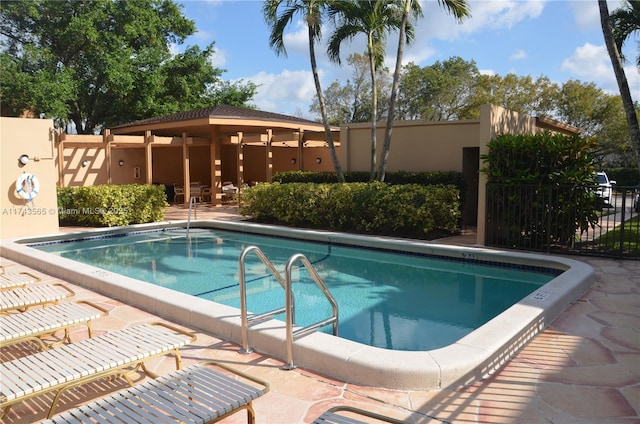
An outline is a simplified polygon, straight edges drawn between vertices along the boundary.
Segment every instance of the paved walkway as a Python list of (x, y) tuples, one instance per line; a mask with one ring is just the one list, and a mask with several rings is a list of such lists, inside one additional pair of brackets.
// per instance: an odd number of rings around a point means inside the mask
[[(523, 348), (516, 356), (491, 377), (466, 387), (453, 387), (437, 391), (415, 391), (393, 390), (359, 386), (331, 379), (300, 368), (290, 371), (281, 370), (282, 361), (257, 353), (242, 355), (238, 353), (239, 346), (209, 334), (198, 333), (197, 343), (182, 349), (183, 365), (213, 358), (270, 381), (271, 391), (254, 403), (258, 423), (272, 424), (307, 423), (330, 407), (337, 405), (352, 405), (404, 420), (408, 423), (556, 423), (640, 423), (640, 261), (626, 261), (572, 257), (588, 263), (597, 271), (597, 282), (544, 331)], [(110, 311), (108, 316), (94, 322), (95, 334), (159, 319), (147, 313), (71, 284), (76, 291), (76, 299), (85, 299), (106, 306)], [(92, 383), (73, 390), (62, 397), (59, 410), (64, 410), (125, 386), (121, 380)], [(15, 405), (2, 423), (32, 423), (42, 420), (46, 403), (52, 396), (44, 396)], [(199, 209), (198, 218), (238, 219), (232, 207), (218, 210)], [(170, 357), (151, 361), (151, 369), (159, 373), (169, 372), (175, 365)], [(167, 220), (183, 219), (184, 208), (172, 207), (167, 212)], [(29, 269), (2, 258), (1, 263), (10, 272)], [(2, 360), (25, 353), (4, 347), (1, 352)], [(221, 422), (226, 423), (247, 422), (243, 411)], [(447, 241), (454, 244), (474, 242), (472, 235)], [(73, 340), (87, 338), (86, 330), (78, 329), (72, 333)], [(58, 281), (52, 277), (39, 273), (45, 281)]]

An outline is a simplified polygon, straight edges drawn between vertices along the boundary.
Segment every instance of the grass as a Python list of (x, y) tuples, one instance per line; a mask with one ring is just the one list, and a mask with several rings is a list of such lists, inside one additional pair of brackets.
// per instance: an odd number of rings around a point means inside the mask
[(603, 235), (598, 240), (594, 240), (595, 243), (599, 243), (603, 248), (610, 250), (620, 250), (628, 252), (632, 252), (632, 256), (640, 256), (640, 216), (636, 216), (631, 219), (626, 221), (623, 225), (620, 225)]

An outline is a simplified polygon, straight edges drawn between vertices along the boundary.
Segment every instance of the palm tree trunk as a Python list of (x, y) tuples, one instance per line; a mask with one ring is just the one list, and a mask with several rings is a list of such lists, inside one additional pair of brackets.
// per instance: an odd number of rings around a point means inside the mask
[(376, 176), (377, 166), (377, 98), (376, 71), (375, 58), (374, 56), (371, 35), (369, 35), (369, 46), (368, 51), (369, 55), (372, 89), (371, 134), (371, 153), (370, 176), (370, 181), (374, 181)]
[(636, 163), (640, 169), (640, 128), (634, 105), (620, 55), (614, 39), (609, 12), (606, 0), (598, 0), (600, 12), (601, 24), (605, 41), (619, 88), (628, 124), (632, 147), (635, 153)]
[(408, 21), (408, 16), (412, 6), (412, 0), (406, 0), (405, 6), (399, 30), (399, 39), (394, 73), (389, 103), (389, 107), (385, 131), (384, 143), (378, 175), (378, 180), (383, 182), (385, 178), (386, 170), (390, 148), (395, 110), (395, 106), (402, 64), (405, 41), (406, 26)]
[(328, 143), (331, 157), (336, 174), (339, 182), (345, 182), (344, 175), (336, 151), (332, 133), (328, 121), (325, 101), (322, 92), (317, 67), (313, 34), (311, 26), (308, 26), (309, 38), (309, 49), (312, 72), (319, 103), (321, 115), (325, 131), (326, 138)]

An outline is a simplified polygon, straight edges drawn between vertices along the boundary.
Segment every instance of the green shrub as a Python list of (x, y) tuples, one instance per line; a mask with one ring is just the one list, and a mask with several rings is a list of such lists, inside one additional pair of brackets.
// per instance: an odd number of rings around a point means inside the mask
[(577, 230), (585, 230), (597, 224), (596, 196), (593, 188), (597, 185), (593, 157), (594, 143), (591, 139), (545, 132), (533, 135), (500, 135), (488, 143), (489, 153), (481, 157), (486, 166), (481, 170), (488, 176), (487, 194), (487, 236), (498, 244), (515, 247), (538, 248), (556, 243), (571, 244), (575, 239)]
[(616, 185), (621, 186), (633, 187), (640, 183), (640, 169), (634, 167), (626, 168), (619, 167), (615, 168), (609, 168), (605, 169), (609, 178), (616, 181)]
[(60, 224), (65, 225), (96, 226), (117, 226), (160, 221), (164, 219), (164, 211), (167, 206), (165, 188), (161, 185), (144, 185), (133, 184), (129, 185), (104, 185), (81, 187), (66, 187), (57, 189)]
[[(455, 171), (412, 172), (404, 171), (386, 173), (385, 179), (385, 183), (392, 185), (412, 184), (427, 185), (455, 185), (461, 192), (464, 191), (464, 178), (462, 173)], [(275, 173), (271, 181), (284, 184), (300, 182), (305, 183), (338, 183), (335, 172), (292, 171), (291, 171)], [(344, 174), (346, 182), (369, 182), (370, 172), (361, 172), (347, 172)]]
[(455, 186), (424, 186), (413, 184), (394, 186), (378, 182), (370, 183), (348, 183), (322, 184), (308, 183), (270, 184), (264, 183), (248, 189), (243, 193), (243, 204), (241, 214), (252, 217), (255, 221), (300, 227), (372, 234), (379, 234), (425, 238), (444, 232), (451, 233), (457, 229), (460, 217), (459, 206), (459, 192)]

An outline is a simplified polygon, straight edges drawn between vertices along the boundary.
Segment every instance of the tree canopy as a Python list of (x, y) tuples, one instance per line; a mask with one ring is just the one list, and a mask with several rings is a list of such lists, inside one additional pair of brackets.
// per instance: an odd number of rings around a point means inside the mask
[[(395, 117), (402, 120), (424, 120), (429, 121), (478, 119), (481, 105), (489, 103), (532, 116), (547, 116), (576, 127), (583, 131), (582, 136), (594, 138), (598, 149), (595, 153), (597, 158), (610, 165), (621, 166), (633, 165), (633, 147), (629, 140), (629, 128), (625, 120), (625, 113), (620, 95), (609, 95), (594, 84), (573, 80), (560, 84), (551, 82), (548, 77), (518, 76), (514, 74), (500, 75), (481, 75), (474, 61), (467, 61), (455, 56), (444, 61), (423, 67), (410, 63), (402, 67)], [(355, 114), (358, 97), (370, 91), (370, 84), (364, 89), (354, 90), (354, 84), (350, 79), (343, 83), (335, 80), (326, 91), (325, 97), (335, 100), (336, 107), (330, 116), (334, 123), (368, 122), (367, 115)], [(384, 97), (378, 105), (381, 120), (388, 110), (388, 103)], [(358, 72), (357, 61), (354, 65), (354, 82)], [(311, 112), (316, 110), (312, 104)]]
[(0, 92), (3, 108), (13, 115), (28, 111), (36, 115), (54, 118), (60, 126), (74, 121), (79, 133), (92, 133), (106, 127), (145, 118), (224, 103), (245, 107), (255, 94), (256, 87), (253, 83), (223, 81), (221, 77), (225, 71), (212, 65), (213, 43), (203, 49), (196, 46), (186, 47), (182, 53), (172, 54), (173, 45), (182, 44), (187, 37), (195, 32), (195, 23), (182, 15), (181, 6), (170, 0), (101, 0), (91, 1), (63, 0), (57, 1), (36, 0), (25, 2), (1, 2), (0, 7), (0, 71), (4, 77)]

